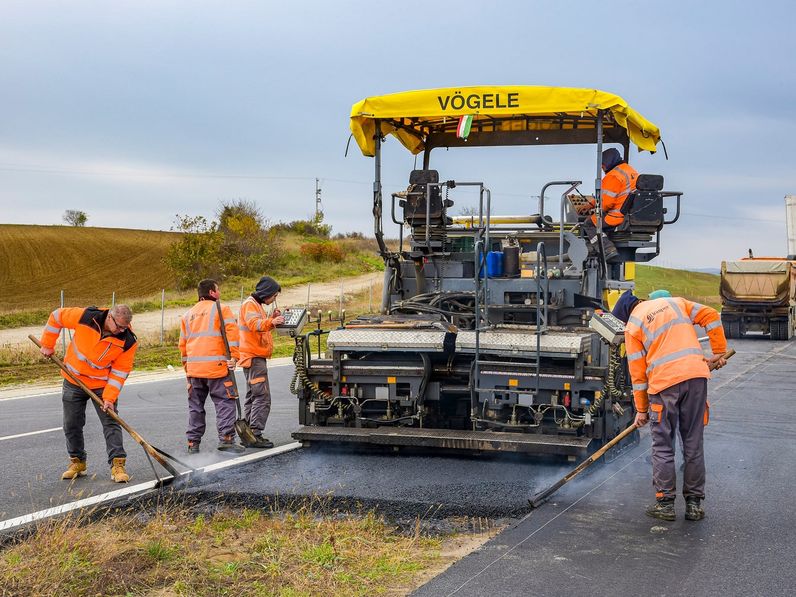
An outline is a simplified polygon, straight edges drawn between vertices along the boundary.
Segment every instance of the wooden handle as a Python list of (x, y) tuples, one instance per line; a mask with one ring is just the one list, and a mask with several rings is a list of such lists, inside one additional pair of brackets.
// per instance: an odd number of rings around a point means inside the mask
[(582, 462), (574, 469), (553, 485), (547, 489), (535, 495), (529, 502), (532, 508), (536, 508), (565, 484), (602, 457), (605, 453), (637, 429), (636, 425), (632, 424), (590, 456), (590, 457)]
[[(142, 446), (149, 455), (154, 458), (171, 473), (176, 477), (179, 475), (178, 471), (165, 461), (162, 456), (131, 427), (122, 419), (118, 415), (113, 409), (103, 411), (131, 435), (133, 439)], [(53, 353), (47, 357), (59, 367), (69, 378), (73, 383), (79, 387), (97, 404), (104, 409), (104, 401), (100, 398), (67, 368), (61, 359)], [(28, 337), (37, 347), (42, 348), (41, 344), (35, 336), (29, 335)]]

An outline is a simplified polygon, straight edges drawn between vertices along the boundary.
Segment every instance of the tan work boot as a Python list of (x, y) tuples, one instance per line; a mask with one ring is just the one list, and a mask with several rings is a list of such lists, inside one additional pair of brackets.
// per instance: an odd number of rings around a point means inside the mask
[(112, 462), (111, 473), (111, 478), (114, 482), (119, 483), (125, 483), (130, 480), (130, 476), (126, 473), (125, 468), (126, 458), (114, 458)]
[(62, 480), (71, 480), (77, 477), (85, 476), (87, 467), (85, 460), (82, 460), (77, 457), (70, 457), (70, 464), (67, 470), (62, 475)]

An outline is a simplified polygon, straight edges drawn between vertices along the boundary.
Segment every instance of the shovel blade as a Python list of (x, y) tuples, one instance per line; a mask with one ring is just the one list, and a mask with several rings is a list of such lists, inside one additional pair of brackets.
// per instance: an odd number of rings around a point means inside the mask
[(257, 440), (254, 433), (248, 423), (245, 419), (239, 419), (235, 421), (234, 427), (237, 433), (240, 438), (244, 444), (254, 444)]

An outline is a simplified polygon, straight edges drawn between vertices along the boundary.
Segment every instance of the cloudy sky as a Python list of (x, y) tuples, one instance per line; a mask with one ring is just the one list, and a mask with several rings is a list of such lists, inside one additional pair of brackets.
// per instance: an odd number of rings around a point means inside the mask
[[(795, 3), (760, 0), (756, 2), (613, 1), (602, 8), (596, 2), (492, 2), (405, 0), (399, 3), (275, 1), (3, 1), (0, 6), (0, 223), (59, 224), (65, 208), (87, 211), (90, 225), (168, 230), (177, 214), (213, 216), (220, 200), (245, 199), (257, 202), (271, 222), (304, 218), (314, 211), (316, 177), (320, 179), (326, 220), (336, 232), (373, 231), (370, 210), (373, 159), (363, 157), (353, 143), (345, 158), (350, 106), (363, 97), (413, 89), (469, 85), (508, 84), (553, 85), (596, 88), (616, 93), (660, 127), (669, 155), (633, 155), (632, 162), (643, 172), (665, 174), (667, 189), (685, 192), (682, 221), (664, 230), (661, 266), (717, 267), (723, 258), (740, 258), (750, 246), (758, 254), (783, 255), (786, 251), (783, 196), (796, 193), (796, 68)], [(482, 180), (493, 190), (494, 212), (507, 214), (535, 212), (535, 197), (547, 180), (582, 179), (584, 191), (592, 191), (596, 157), (591, 146), (555, 148), (470, 149), (442, 153), (434, 162), (443, 179)], [(386, 145), (385, 192), (404, 189), (414, 159), (393, 140)], [(462, 195), (456, 207), (465, 207), (469, 197)]]

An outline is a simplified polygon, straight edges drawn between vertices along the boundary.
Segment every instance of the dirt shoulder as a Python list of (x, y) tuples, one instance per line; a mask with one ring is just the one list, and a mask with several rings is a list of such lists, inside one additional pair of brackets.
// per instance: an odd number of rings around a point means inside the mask
[[(347, 295), (368, 290), (372, 284), (374, 305), (378, 305), (381, 299), (381, 284), (383, 276), (382, 272), (375, 272), (331, 282), (326, 282), (309, 285), (309, 299), (311, 308), (321, 304), (327, 304), (339, 298), (342, 286), (343, 294)], [(134, 314), (133, 328), (138, 336), (142, 338), (160, 334), (162, 324), (166, 331), (179, 327), (180, 317), (188, 310), (184, 307), (166, 309), (162, 312), (158, 310)], [(27, 326), (13, 329), (0, 330), (0, 346), (12, 347), (30, 344), (29, 333), (39, 337), (43, 326)], [(280, 307), (289, 307), (293, 305), (306, 305), (308, 297), (308, 284), (283, 289), (278, 300)], [(222, 298), (236, 313), (240, 306), (240, 296), (224, 297), (222, 288)]]

